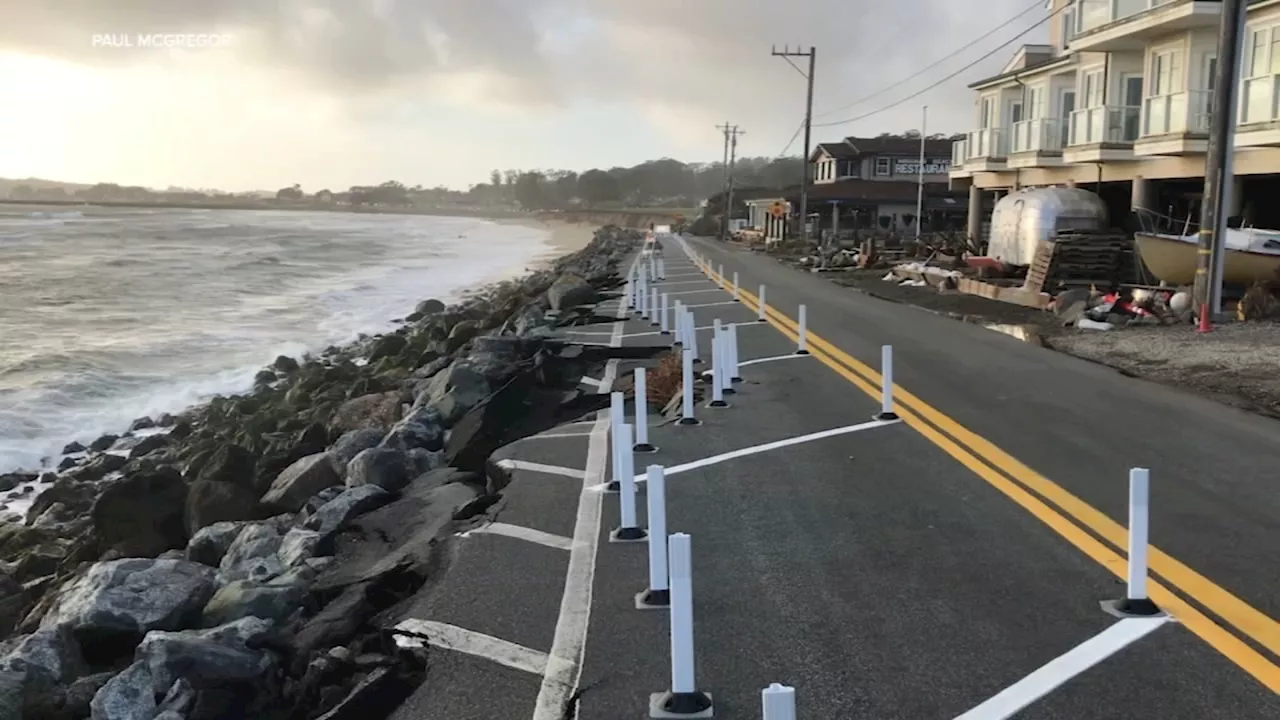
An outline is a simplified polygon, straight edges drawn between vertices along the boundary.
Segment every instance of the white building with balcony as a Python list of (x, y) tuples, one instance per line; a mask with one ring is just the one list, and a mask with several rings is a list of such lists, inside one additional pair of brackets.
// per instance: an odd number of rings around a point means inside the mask
[[(970, 188), (970, 208), (980, 207), (982, 192), (1073, 184), (1098, 191), (1113, 209), (1113, 220), (1133, 207), (1195, 220), (1203, 179), (1214, 87), (1217, 80), (1217, 52), (1222, 3), (1218, 0), (1050, 0), (1051, 44), (1023, 46), (1000, 74), (969, 86), (976, 92), (974, 130), (954, 144), (950, 175), (953, 186)], [(1251, 0), (1244, 42), (1231, 214), (1268, 215), (1262, 203), (1250, 204), (1249, 197), (1280, 194), (1280, 0)], [(1280, 216), (1248, 218), (1260, 225), (1280, 226)], [(969, 221), (971, 235), (982, 221), (972, 214)]]

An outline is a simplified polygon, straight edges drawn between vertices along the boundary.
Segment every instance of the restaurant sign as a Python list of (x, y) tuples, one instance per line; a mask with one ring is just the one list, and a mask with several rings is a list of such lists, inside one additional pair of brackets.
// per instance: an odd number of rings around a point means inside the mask
[[(920, 171), (920, 164), (917, 158), (909, 159), (896, 159), (894, 175), (918, 175)], [(925, 159), (924, 174), (929, 175), (936, 175), (947, 174), (950, 169), (950, 161), (943, 159)]]

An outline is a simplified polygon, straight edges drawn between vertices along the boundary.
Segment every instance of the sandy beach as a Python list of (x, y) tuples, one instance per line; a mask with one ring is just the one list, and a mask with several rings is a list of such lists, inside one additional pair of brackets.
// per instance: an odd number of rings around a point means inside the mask
[(539, 267), (545, 267), (559, 258), (582, 249), (590, 243), (597, 226), (587, 223), (570, 223), (559, 221), (540, 220), (532, 217), (524, 218), (494, 220), (495, 224), (514, 225), (542, 230), (549, 233), (548, 241), (552, 249), (539, 263)]

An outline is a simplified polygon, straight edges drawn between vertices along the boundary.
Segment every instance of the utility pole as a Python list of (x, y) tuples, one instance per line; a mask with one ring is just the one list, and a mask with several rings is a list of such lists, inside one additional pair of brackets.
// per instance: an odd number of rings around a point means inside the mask
[[(791, 51), (788, 44), (781, 52), (775, 47), (771, 49), (771, 54), (776, 57), (781, 57), (807, 79), (807, 95), (804, 125), (804, 141), (800, 201), (800, 224), (799, 233), (802, 241), (808, 241), (807, 221), (808, 215), (808, 190), (810, 182), (809, 156), (810, 152), (814, 80), (816, 61), (816, 48), (811, 46), (805, 51)], [(807, 73), (790, 61), (791, 57), (808, 57)]]
[(922, 125), (920, 131), (920, 141), (917, 197), (915, 226), (916, 225), (915, 239), (918, 245), (921, 238), (923, 219), (924, 176), (927, 129), (927, 104), (922, 109)]
[(729, 135), (728, 178), (725, 202), (725, 219), (722, 228), (722, 241), (728, 241), (728, 227), (733, 209), (734, 177), (733, 173), (736, 163), (736, 151), (739, 135), (746, 134), (735, 125), (729, 131)]
[[(1226, 215), (1229, 209), (1226, 204), (1233, 169), (1237, 90), (1243, 31), (1247, 9), (1245, 0), (1224, 0), (1222, 6), (1216, 81), (1210, 116), (1211, 125), (1206, 157), (1204, 189), (1201, 210), (1197, 264), (1193, 293), (1193, 302), (1198, 312), (1211, 318), (1221, 309), (1221, 287), (1225, 251)], [(1202, 316), (1201, 329), (1208, 329), (1211, 324)]]
[[(735, 128), (727, 121), (722, 125), (715, 126), (722, 132), (724, 141), (722, 167), (722, 194), (727, 202), (728, 196), (730, 179), (729, 162), (730, 132)], [(728, 206), (726, 202), (721, 222), (719, 235), (722, 242), (726, 240), (728, 221)]]

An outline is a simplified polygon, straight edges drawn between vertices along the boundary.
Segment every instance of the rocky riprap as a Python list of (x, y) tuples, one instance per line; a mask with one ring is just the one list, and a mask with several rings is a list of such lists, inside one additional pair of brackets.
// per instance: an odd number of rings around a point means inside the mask
[[(579, 377), (606, 361), (610, 351), (551, 339), (556, 326), (594, 321), (591, 308), (603, 291), (619, 286), (615, 267), (640, 241), (638, 233), (611, 227), (598, 231), (592, 245), (545, 270), (491, 287), (456, 305), (424, 300), (396, 331), (299, 361), (284, 356), (259, 374), (252, 393), (215, 400), (180, 416), (138, 420), (126, 435), (67, 446), (68, 457), (20, 522), (0, 521), (0, 639), (0, 714), (7, 720), (219, 720), (383, 717), (424, 680), (427, 651), (397, 648), (380, 621), (444, 567), (436, 548), (455, 524), (473, 518), (497, 501), (507, 475), (486, 463), (491, 452), (508, 442), (601, 408), (606, 397), (577, 390)], [(36, 478), (20, 473), (0, 477), (13, 486)]]

